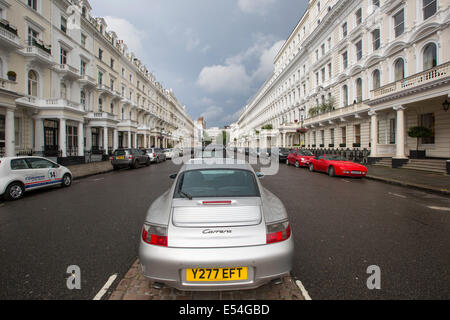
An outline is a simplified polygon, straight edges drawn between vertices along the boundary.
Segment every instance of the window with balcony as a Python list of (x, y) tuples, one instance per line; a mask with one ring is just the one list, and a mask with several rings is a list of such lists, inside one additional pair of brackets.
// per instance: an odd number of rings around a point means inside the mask
[(98, 74), (98, 84), (101, 85), (103, 84), (103, 73), (99, 71)]
[(67, 49), (66, 49), (62, 47), (60, 49), (60, 64), (62, 65), (66, 65), (68, 62), (68, 53)]
[(372, 31), (372, 35), (373, 51), (375, 51), (379, 49), (381, 45), (380, 33), (380, 29), (375, 29), (377, 30)]
[(437, 10), (437, 1), (435, 0), (423, 0), (423, 19), (425, 20), (431, 17), (436, 14)]
[(404, 33), (405, 29), (405, 23), (404, 8), (397, 13), (395, 14), (393, 18), (394, 20), (394, 25), (395, 37), (398, 37)]
[(380, 72), (378, 69), (374, 71), (372, 76), (373, 80), (373, 90), (375, 90), (381, 87), (381, 77)]
[(394, 70), (395, 74), (394, 77), (395, 81), (403, 80), (405, 77), (405, 66), (404, 61), (402, 58), (398, 58), (394, 64)]
[(423, 69), (426, 70), (431, 69), (437, 66), (437, 48), (436, 44), (432, 43), (429, 44), (424, 47), (423, 58)]
[(37, 97), (38, 95), (38, 77), (37, 73), (33, 70), (30, 70), (28, 73), (28, 79), (27, 92), (29, 96)]
[(39, 42), (40, 33), (31, 27), (28, 27), (28, 45), (34, 45), (38, 40)]
[(85, 76), (86, 74), (87, 67), (87, 63), (85, 61), (81, 60), (80, 65), (80, 74), (81, 76)]
[(104, 99), (100, 98), (98, 100), (98, 110), (99, 112), (103, 112), (103, 100)]

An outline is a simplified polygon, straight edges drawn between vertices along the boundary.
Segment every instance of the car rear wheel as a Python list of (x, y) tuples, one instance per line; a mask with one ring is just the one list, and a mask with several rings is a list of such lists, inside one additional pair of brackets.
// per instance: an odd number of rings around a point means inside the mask
[(113, 166), (113, 170), (116, 171), (120, 169), (120, 167), (118, 166)]
[(13, 182), (15, 183), (12, 183), (7, 187), (5, 195), (6, 200), (11, 201), (19, 200), (20, 199), (23, 197), (25, 190), (24, 185), (18, 182)]
[(297, 160), (295, 166), (296, 168), (300, 168), (300, 164)]
[(311, 172), (315, 172), (315, 169), (313, 164), (311, 163), (309, 167), (310, 171)]
[(330, 167), (329, 170), (329, 176), (331, 177), (335, 177), (335, 171), (334, 167)]
[(146, 163), (146, 165), (147, 167), (151, 165), (151, 161), (150, 158), (149, 158)]

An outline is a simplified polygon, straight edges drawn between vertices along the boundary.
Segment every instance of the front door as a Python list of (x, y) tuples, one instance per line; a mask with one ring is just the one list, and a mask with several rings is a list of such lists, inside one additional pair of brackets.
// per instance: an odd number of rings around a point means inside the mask
[(49, 120), (45, 120), (44, 123), (44, 151), (46, 156), (57, 157), (59, 152), (58, 139), (58, 128), (59, 126), (58, 121)]

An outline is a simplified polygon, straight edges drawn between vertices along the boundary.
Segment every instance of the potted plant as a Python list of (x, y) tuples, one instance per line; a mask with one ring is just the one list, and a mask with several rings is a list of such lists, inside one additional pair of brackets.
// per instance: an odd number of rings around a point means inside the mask
[(329, 148), (334, 148), (334, 144), (329, 144)]
[(343, 144), (340, 144), (341, 149), (342, 148), (346, 148), (346, 144), (345, 143), (341, 143)]
[(17, 74), (13, 71), (8, 71), (7, 74), (8, 80), (13, 81), (15, 82), (17, 77)]
[(408, 136), (412, 138), (416, 138), (417, 140), (417, 145), (416, 150), (410, 150), (410, 158), (415, 159), (424, 159), (426, 156), (426, 150), (419, 150), (420, 139), (425, 138), (432, 137), (432, 133), (431, 129), (424, 127), (419, 126), (417, 127), (413, 127), (408, 130)]
[(359, 143), (354, 143), (353, 146), (353, 148), (360, 148), (361, 146), (361, 144)]

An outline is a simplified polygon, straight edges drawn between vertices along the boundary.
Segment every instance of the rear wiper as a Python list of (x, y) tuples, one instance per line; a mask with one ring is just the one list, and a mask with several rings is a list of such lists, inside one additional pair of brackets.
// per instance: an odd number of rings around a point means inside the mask
[(185, 192), (181, 191), (179, 192), (184, 198), (188, 198), (189, 200), (193, 200), (193, 197), (189, 194)]

